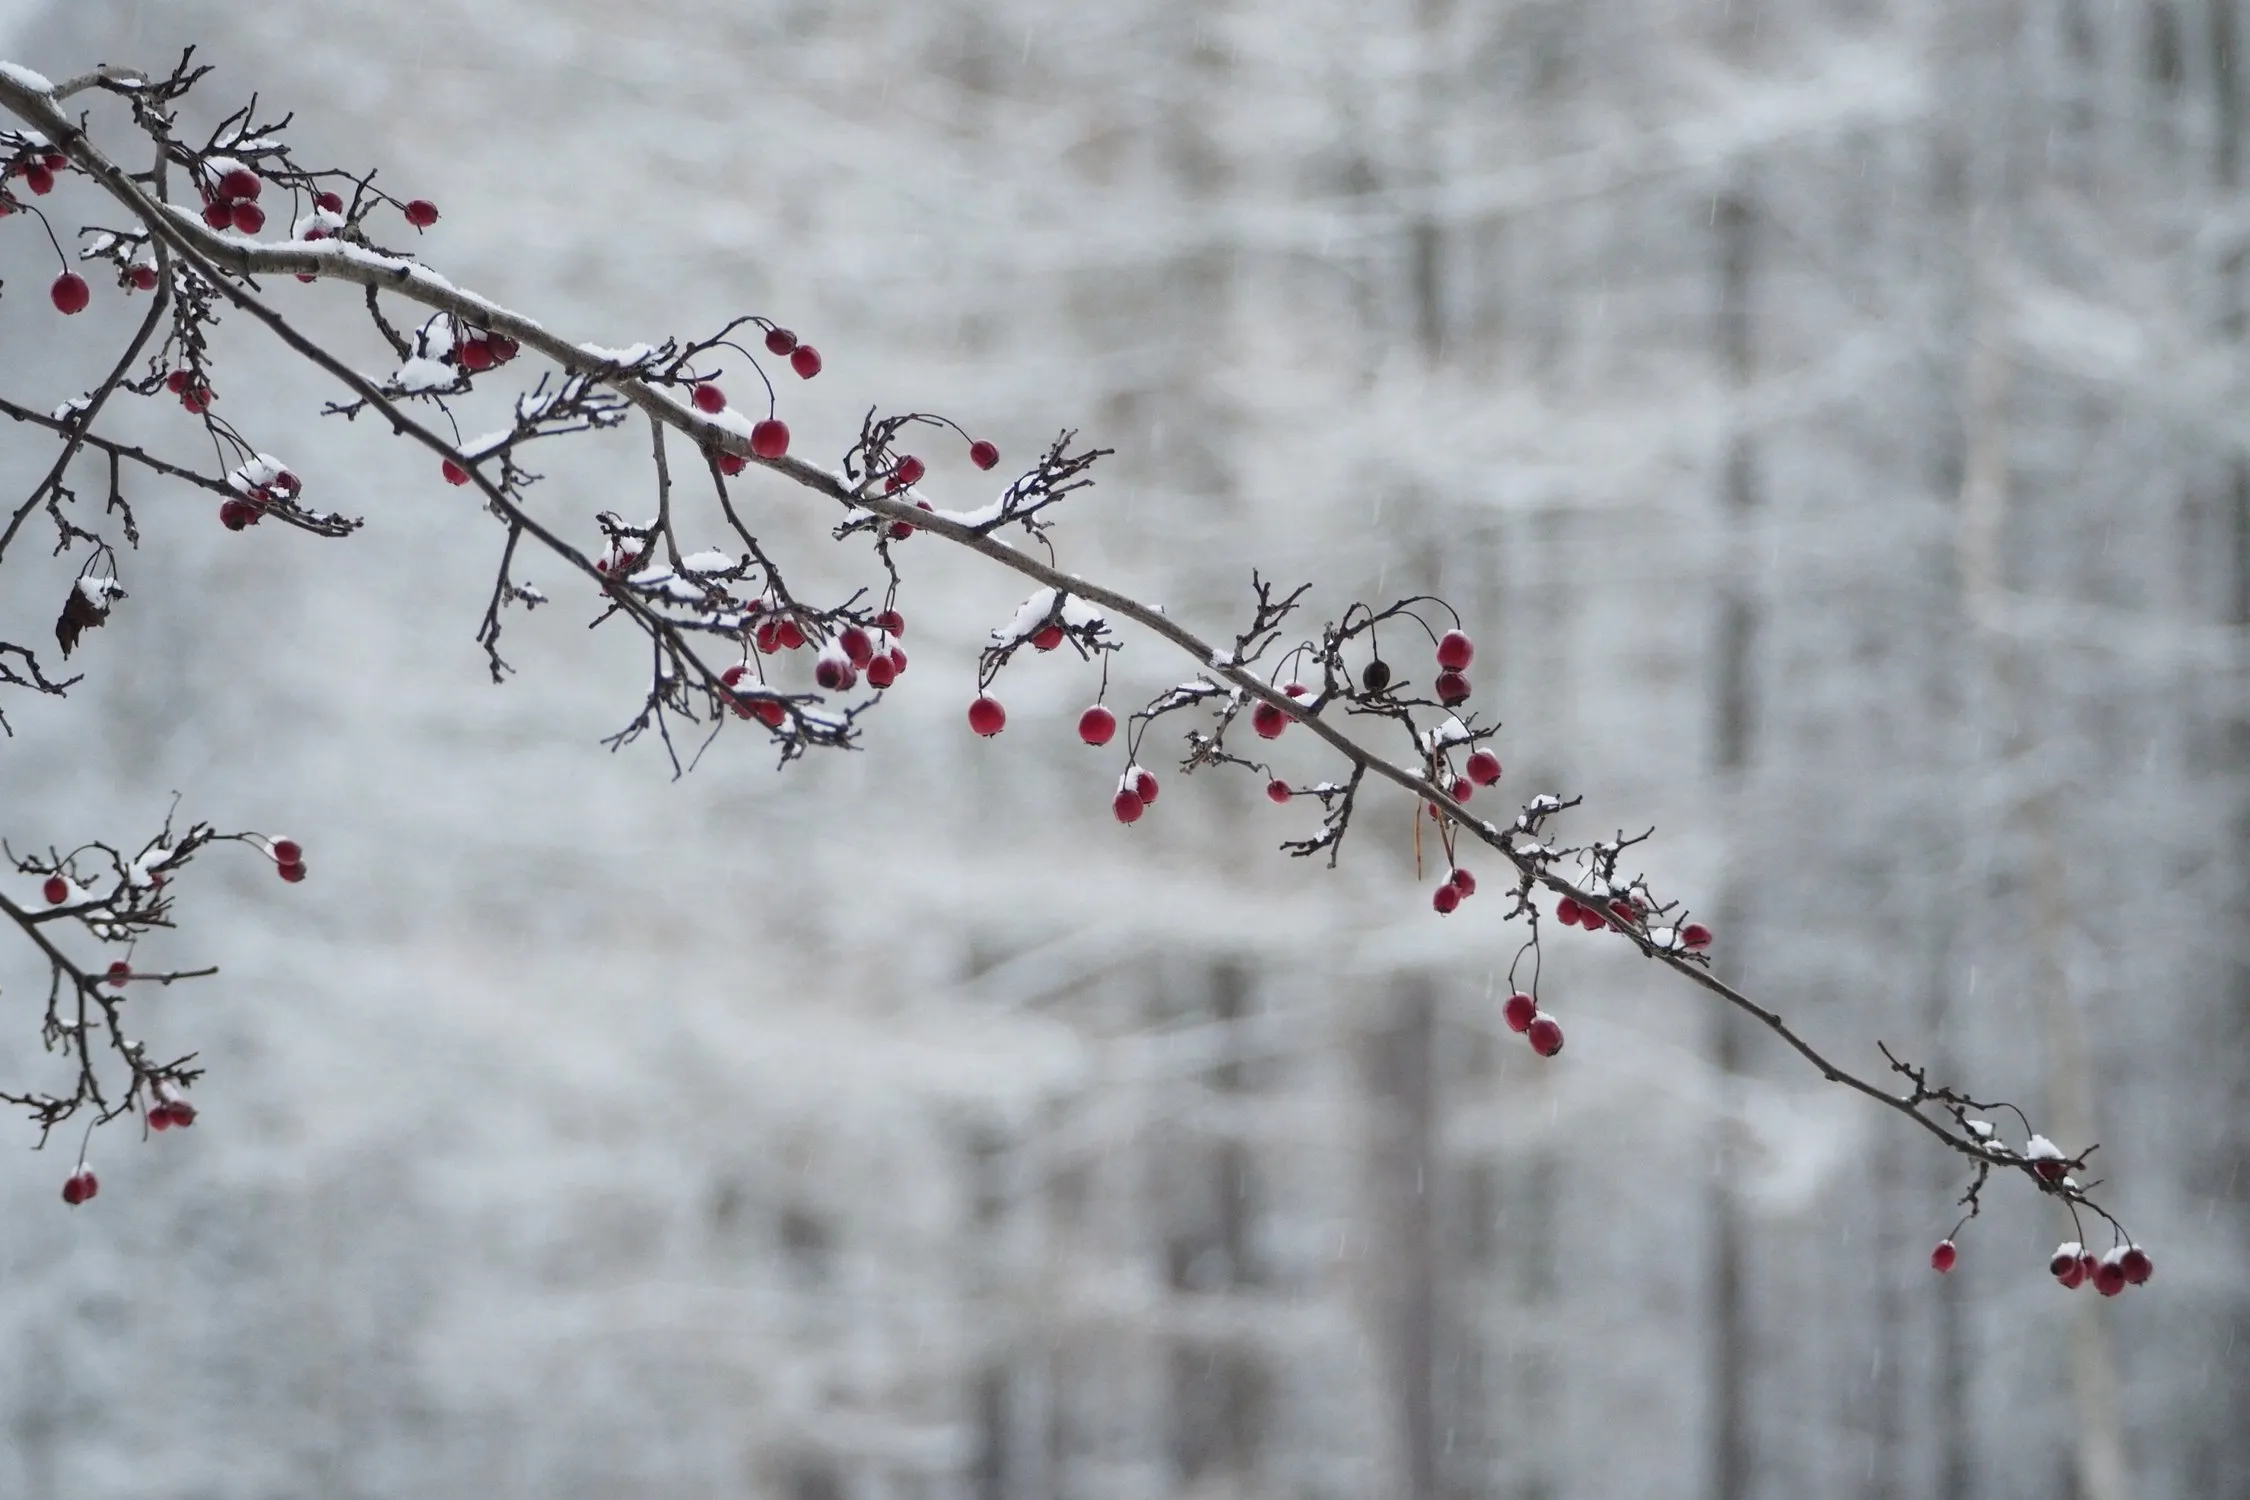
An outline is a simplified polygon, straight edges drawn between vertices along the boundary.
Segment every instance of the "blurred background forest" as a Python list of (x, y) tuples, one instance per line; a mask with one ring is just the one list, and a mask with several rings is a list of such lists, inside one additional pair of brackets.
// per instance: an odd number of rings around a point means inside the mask
[[(1176, 777), (1140, 826), (1109, 820), (1114, 761), (1071, 733), (1094, 674), (1061, 651), (1007, 675), (1008, 733), (981, 743), (962, 724), (976, 645), (1025, 592), (976, 558), (907, 547), (911, 666), (856, 753), (776, 771), (753, 736), (727, 735), (677, 784), (657, 751), (599, 746), (638, 706), (644, 658), (574, 591), (509, 630), (519, 676), (494, 689), (472, 640), (501, 537), (420, 450), (315, 414), (324, 393), (237, 319), (219, 346), (227, 414), (306, 479), (306, 504), (368, 516), (351, 541), (221, 529), (204, 494), (139, 485), (144, 544), (70, 703), (10, 701), (0, 822), (16, 847), (145, 835), (166, 810), (303, 839), (306, 885), (222, 850), (197, 864), (166, 960), (222, 963), (222, 977), (134, 1001), (154, 1043), (205, 1055), (194, 1131), (97, 1137), (98, 1203), (62, 1208), (68, 1146), (0, 1154), (0, 1495), (49, 1500), (1355, 1497), (2198, 1497), (2250, 1497), (2250, 785), (2250, 427), (2246, 427), (2245, 0), (921, 0), (14, 1), (0, 5), (0, 53), (56, 76), (203, 47), (199, 125), (248, 97), (298, 114), (298, 154), (439, 202), (431, 263), (568, 337), (616, 345), (764, 311), (822, 347), (828, 373), (782, 390), (801, 454), (840, 457), (865, 408), (942, 410), (1023, 460), (1066, 425), (1119, 454), (1062, 525), (1065, 562), (1221, 634), (1243, 619), (1250, 571), (1317, 582), (1316, 623), (1355, 597), (1438, 591), (1465, 612), (1512, 799), (1584, 792), (1577, 834), (1658, 825), (1645, 868), (1718, 928), (1721, 969), (1862, 1068), (1882, 1037), (2096, 1157), (2158, 1276), (2117, 1302), (2057, 1290), (2042, 1262), (2069, 1226), (2014, 1183), (1993, 1190), (1950, 1278), (1926, 1267), (1964, 1181), (1946, 1156), (1616, 944), (1557, 934), (1542, 983), (1572, 1045), (1544, 1064), (1498, 1024), (1515, 937), (1483, 903), (1434, 919), (1403, 798), (1373, 799), (1337, 873), (1274, 853), (1312, 820), (1241, 777)], [(23, 220), (0, 236), (0, 361), (11, 396), (43, 409), (84, 388), (127, 330), (118, 294), (64, 328), (40, 295), (52, 258)], [(651, 511), (642, 432), (556, 446), (538, 502), (588, 546), (595, 510)], [(752, 521), (808, 579), (860, 579), (805, 494), (751, 477)], [(37, 969), (20, 949), (0, 966), (0, 1075), (38, 1080)], [(0, 635), (39, 638), (73, 564), (12, 557)], [(374, 370), (385, 358), (334, 287), (272, 289)], [(192, 424), (153, 400), (118, 427), (195, 461)], [(1116, 666), (1128, 699), (1185, 675), (1140, 639)], [(9, 431), (0, 476), (22, 494), (51, 449)], [(962, 509), (988, 496), (957, 455), (925, 487)], [(46, 201), (68, 224), (115, 214), (77, 184)], [(1299, 779), (1332, 771), (1295, 735), (1277, 761)]]

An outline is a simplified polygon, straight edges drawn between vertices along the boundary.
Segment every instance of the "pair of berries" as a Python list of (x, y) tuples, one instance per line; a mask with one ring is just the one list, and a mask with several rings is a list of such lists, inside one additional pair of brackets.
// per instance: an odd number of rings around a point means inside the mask
[(192, 370), (182, 368), (171, 371), (166, 378), (165, 385), (167, 390), (178, 397), (184, 409), (198, 416), (206, 410), (214, 398), (208, 386), (199, 381)]
[(1120, 823), (1130, 824), (1138, 821), (1147, 809), (1158, 797), (1159, 789), (1157, 778), (1151, 772), (1134, 765), (1124, 773), (1112, 803), (1113, 814)]
[[(767, 697), (755, 698), (738, 694), (734, 706), (737, 717), (755, 717), (770, 727), (778, 728), (785, 718), (787, 711), (780, 699)], [(748, 674), (747, 664), (737, 664), (726, 669), (721, 675), (721, 682), (730, 689), (738, 688)]]
[(1474, 646), (1469, 636), (1457, 628), (1444, 633), (1437, 644), (1436, 657), (1440, 671), (1434, 683), (1434, 690), (1441, 704), (1450, 708), (1466, 700), (1472, 692), (1465, 671), (1474, 659)]
[(1539, 1010), (1535, 997), (1518, 991), (1510, 996), (1502, 1006), (1503, 1019), (1511, 1031), (1525, 1035), (1535, 1051), (1543, 1057), (1552, 1057), (1562, 1049), (1564, 1039), (1561, 1025), (1551, 1016)]
[(67, 1179), (62, 1189), (62, 1198), (67, 1205), (76, 1206), (89, 1200), (97, 1195), (99, 1188), (98, 1177), (81, 1162), (76, 1172)]
[(194, 1107), (185, 1100), (175, 1099), (161, 1099), (147, 1110), (147, 1122), (151, 1129), (161, 1131), (177, 1126), (183, 1128), (192, 1127), (197, 1113)]
[(1476, 892), (1476, 882), (1472, 872), (1464, 868), (1454, 868), (1433, 895), (1432, 906), (1441, 915), (1447, 915), (1456, 910), (1462, 901)]
[(2098, 1259), (2077, 1242), (2067, 1242), (2057, 1247), (2050, 1261), (2049, 1271), (2068, 1290), (2091, 1282), (2103, 1296), (2117, 1296), (2128, 1286), (2144, 1284), (2153, 1273), (2152, 1259), (2137, 1245), (2117, 1246)]
[(471, 335), (460, 342), (453, 353), (457, 367), (471, 373), (479, 373), (509, 362), (519, 354), (520, 347), (517, 341), (503, 334), (486, 332)]
[(801, 343), (792, 331), (773, 325), (767, 331), (764, 342), (768, 352), (776, 356), (789, 358), (793, 371), (801, 378), (808, 380), (818, 375), (823, 367), (821, 356), (813, 346)]
[(285, 882), (300, 883), (306, 878), (302, 847), (295, 841), (287, 838), (272, 840), (268, 849), (276, 863), (277, 873)]
[(44, 196), (53, 190), (57, 176), (69, 168), (68, 157), (59, 152), (48, 152), (39, 156), (29, 157), (18, 163), (15, 170), (35, 195)]

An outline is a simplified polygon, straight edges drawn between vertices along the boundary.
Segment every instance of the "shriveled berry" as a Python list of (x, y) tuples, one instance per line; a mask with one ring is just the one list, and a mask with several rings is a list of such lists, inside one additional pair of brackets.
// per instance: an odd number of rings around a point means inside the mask
[(1534, 1050), (1543, 1057), (1553, 1057), (1562, 1050), (1564, 1039), (1563, 1031), (1558, 1021), (1549, 1015), (1541, 1014), (1532, 1021), (1526, 1032), (1527, 1038)]
[(1490, 786), (1502, 777), (1502, 766), (1497, 756), (1488, 750), (1480, 749), (1469, 756), (1464, 768), (1469, 779), (1481, 786)]
[(1392, 675), (1391, 670), (1386, 663), (1378, 658), (1369, 662), (1360, 675), (1365, 692), (1378, 694), (1386, 690), (1390, 683)]
[(1117, 728), (1117, 721), (1113, 712), (1103, 705), (1097, 704), (1086, 709), (1082, 714), (1078, 723), (1078, 734), (1085, 743), (1092, 746), (1106, 745), (1113, 738)]
[(1449, 882), (1439, 886), (1433, 895), (1432, 904), (1435, 910), (1441, 915), (1449, 914), (1458, 908), (1462, 898), (1460, 891)]
[(1004, 708), (997, 700), (985, 695), (979, 695), (968, 708), (968, 722), (973, 731), (980, 736), (991, 737), (1001, 732), (1007, 722)]
[(701, 382), (694, 386), (692, 392), (693, 404), (700, 410), (708, 414), (715, 414), (725, 409), (727, 402), (725, 394), (719, 386), (711, 382)]
[(266, 221), (266, 215), (262, 208), (251, 202), (238, 202), (231, 206), (231, 225), (238, 231), (247, 235), (255, 235), (263, 231)]
[(435, 223), (440, 217), (437, 207), (427, 199), (414, 199), (404, 205), (403, 214), (410, 224), (418, 228), (426, 228)]
[(776, 356), (787, 356), (798, 346), (796, 336), (789, 330), (774, 326), (767, 331), (764, 342), (770, 353)]
[(1146, 809), (1146, 803), (1131, 788), (1118, 790), (1112, 801), (1113, 814), (1119, 822), (1129, 824), (1136, 822), (1142, 817)]
[(1051, 652), (1062, 644), (1065, 632), (1059, 624), (1049, 624), (1036, 632), (1030, 639), (1035, 649), (1041, 652)]
[(879, 655), (873, 657), (865, 666), (866, 679), (871, 687), (881, 689), (889, 687), (896, 679), (897, 671), (888, 655)]
[(441, 471), (447, 483), (458, 486), (469, 484), (469, 475), (466, 469), (450, 457), (441, 462)]
[(1447, 707), (1452, 707), (1466, 700), (1471, 694), (1470, 686), (1465, 676), (1455, 671), (1446, 671), (1439, 674), (1435, 681), (1434, 690), (1440, 703)]
[(256, 200), (262, 192), (262, 180), (253, 172), (245, 168), (237, 167), (226, 172), (219, 178), (218, 191), (220, 197), (236, 200)]
[(1437, 643), (1436, 654), (1438, 665), (1445, 671), (1458, 672), (1465, 671), (1473, 661), (1474, 649), (1471, 639), (1462, 631), (1456, 629), (1447, 631)]
[(818, 375), (822, 369), (822, 359), (816, 348), (808, 344), (799, 344), (791, 352), (789, 357), (792, 368), (799, 377), (808, 380)]
[(50, 298), (56, 309), (66, 315), (73, 315), (84, 310), (90, 303), (90, 287), (84, 278), (73, 272), (65, 271), (56, 278), (50, 289)]
[(1000, 456), (997, 446), (989, 441), (980, 439), (971, 443), (969, 452), (972, 463), (981, 470), (990, 470), (998, 464)]
[(92, 1171), (82, 1168), (66, 1180), (62, 1190), (63, 1201), (72, 1206), (77, 1206), (95, 1197), (98, 1192), (98, 1180)]
[(1527, 1032), (1539, 1014), (1535, 999), (1529, 994), (1518, 992), (1510, 995), (1501, 1008), (1503, 1020), (1510, 1030), (1519, 1034)]
[(757, 457), (770, 461), (785, 457), (789, 447), (790, 435), (787, 426), (778, 419), (768, 418), (753, 425), (750, 438), (751, 450)]
[(292, 839), (282, 838), (274, 841), (271, 846), (272, 857), (279, 863), (298, 863), (302, 861), (303, 853), (300, 843)]
[(1448, 880), (1464, 899), (1475, 894), (1477, 884), (1473, 873), (1467, 869), (1457, 867), (1452, 870)]
[(118, 960), (108, 964), (105, 976), (106, 982), (115, 987), (123, 987), (131, 977), (132, 972), (129, 962)]
[(1956, 1245), (1949, 1238), (1941, 1241), (1933, 1248), (1930, 1260), (1932, 1268), (1941, 1274), (1950, 1272), (1957, 1265), (1958, 1254)]
[(69, 883), (61, 874), (51, 874), (44, 880), (42, 887), (42, 895), (49, 905), (61, 905), (69, 899), (72, 890)]
[(1288, 727), (1290, 717), (1282, 710), (1273, 704), (1260, 701), (1252, 710), (1252, 726), (1259, 736), (1268, 739), (1278, 738)]

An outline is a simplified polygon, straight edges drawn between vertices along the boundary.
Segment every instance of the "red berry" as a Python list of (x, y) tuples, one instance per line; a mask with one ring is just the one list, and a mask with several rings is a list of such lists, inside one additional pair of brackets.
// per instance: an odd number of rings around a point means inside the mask
[(808, 344), (798, 344), (789, 355), (792, 368), (799, 377), (808, 380), (818, 375), (822, 368), (822, 360), (817, 350)]
[(1084, 711), (1078, 723), (1078, 734), (1085, 743), (1092, 746), (1102, 746), (1110, 742), (1116, 732), (1117, 721), (1113, 712), (1103, 705), (1095, 704)]
[(2041, 1159), (2033, 1163), (2034, 1170), (2041, 1179), (2050, 1183), (2060, 1182), (2067, 1175), (2067, 1163), (2057, 1159)]
[(1451, 672), (1465, 671), (1473, 661), (1474, 649), (1471, 639), (1462, 631), (1455, 629), (1445, 633), (1438, 642), (1436, 650), (1437, 662), (1442, 669)]
[(266, 214), (257, 204), (249, 202), (238, 202), (231, 206), (231, 219), (233, 227), (244, 235), (255, 235), (262, 231), (266, 222)]
[(520, 352), (520, 345), (517, 340), (504, 334), (488, 333), (485, 338), (492, 351), (496, 363), (505, 364), (517, 357)]
[(1048, 652), (1058, 648), (1064, 638), (1064, 630), (1060, 625), (1050, 624), (1037, 631), (1031, 638), (1031, 642), (1037, 651)]
[(782, 649), (792, 651), (802, 648), (806, 643), (806, 637), (800, 624), (794, 617), (781, 620), (777, 629), (777, 638)]
[(71, 890), (69, 882), (58, 873), (48, 876), (42, 885), (42, 894), (49, 905), (58, 905), (65, 903), (70, 898)]
[(768, 330), (765, 337), (765, 345), (774, 356), (787, 356), (797, 347), (796, 337), (791, 331), (777, 326)]
[(161, 1101), (149, 1107), (147, 1114), (147, 1123), (153, 1129), (160, 1132), (169, 1129), (173, 1122), (170, 1104)]
[(315, 200), (317, 208), (332, 213), (342, 213), (344, 205), (342, 198), (332, 191), (323, 191), (317, 195)]
[(253, 172), (245, 168), (238, 167), (225, 172), (220, 178), (218, 184), (218, 195), (223, 198), (237, 200), (255, 200), (261, 195), (263, 181)]
[(2092, 1276), (2097, 1292), (2106, 1297), (2113, 1297), (2121, 1293), (2128, 1283), (2126, 1274), (2118, 1262), (2104, 1259), (2097, 1266)]
[(466, 469), (450, 457), (442, 461), (441, 471), (447, 483), (458, 486), (469, 484), (469, 475)]
[(73, 315), (84, 310), (90, 304), (90, 288), (84, 278), (73, 272), (66, 271), (60, 274), (52, 284), (50, 291), (51, 301), (57, 310), (66, 315)]
[(463, 341), (455, 351), (456, 363), (463, 369), (473, 373), (480, 373), (493, 367), (496, 362), (492, 349), (486, 341), (480, 338), (471, 338)]
[(1475, 785), (1470, 779), (1464, 776), (1455, 779), (1450, 789), (1450, 794), (1456, 802), (1465, 802), (1473, 796)]
[(786, 706), (778, 699), (768, 698), (759, 700), (753, 704), (753, 714), (769, 727), (779, 727), (787, 716)]
[(213, 395), (207, 386), (192, 384), (180, 393), (181, 404), (185, 410), (191, 414), (201, 414), (206, 410), (213, 399)]
[(1465, 868), (1456, 868), (1451, 871), (1449, 882), (1464, 898), (1474, 895), (1477, 887), (1475, 878), (1472, 872)]
[(1679, 929), (1680, 942), (1691, 951), (1701, 951), (1709, 947), (1712, 941), (1712, 934), (1709, 928), (1699, 923), (1688, 923)]
[(2051, 1258), (2049, 1267), (2050, 1273), (2058, 1279), (2068, 1279), (2072, 1272), (2080, 1269), (2079, 1256), (2075, 1244), (2058, 1248)]
[(1261, 701), (1254, 708), (1252, 714), (1252, 725), (1258, 735), (1271, 740), (1278, 737), (1288, 728), (1289, 716), (1273, 704)]
[(1114, 815), (1119, 822), (1129, 824), (1136, 822), (1142, 817), (1146, 809), (1146, 803), (1131, 789), (1121, 789), (1114, 796), (1112, 806)]
[(181, 1128), (187, 1128), (192, 1126), (197, 1116), (197, 1112), (194, 1106), (185, 1100), (176, 1099), (171, 1102), (170, 1111), (173, 1124)]
[(768, 418), (753, 425), (750, 438), (751, 450), (758, 457), (769, 461), (781, 459), (788, 452), (790, 436), (787, 426), (777, 419)]
[(1532, 1020), (1527, 1030), (1526, 1035), (1533, 1049), (1543, 1057), (1552, 1057), (1562, 1050), (1564, 1038), (1561, 1026), (1552, 1016), (1541, 1014)]
[(926, 475), (926, 466), (922, 460), (912, 455), (907, 455), (899, 460), (893, 472), (892, 478), (896, 487), (900, 488), (909, 487), (921, 481)]
[(2133, 1285), (2140, 1285), (2148, 1281), (2154, 1269), (2151, 1259), (2139, 1246), (2135, 1245), (2127, 1249), (2119, 1263), (2126, 1281)]
[(299, 842), (286, 838), (273, 841), (270, 852), (277, 863), (301, 863), (304, 854)]
[(1491, 751), (1480, 749), (1470, 755), (1464, 768), (1469, 779), (1481, 786), (1490, 786), (1502, 777), (1501, 761)]
[(780, 650), (779, 635), (779, 622), (770, 619), (760, 623), (756, 628), (754, 636), (755, 648), (763, 654), (773, 654)]
[(743, 456), (728, 452), (721, 452), (717, 458), (718, 465), (722, 473), (730, 477), (740, 475), (747, 466), (747, 461)]
[(1153, 774), (1145, 769), (1136, 769), (1133, 788), (1143, 802), (1151, 804), (1158, 798), (1159, 786), (1157, 779)]
[(894, 609), (887, 609), (877, 616), (876, 625), (884, 633), (894, 638), (903, 638), (904, 622), (902, 614)]
[(301, 883), (306, 877), (306, 866), (301, 862), (287, 862), (277, 865), (277, 872), (284, 881), (290, 883)]
[(51, 192), (55, 184), (54, 173), (43, 164), (32, 164), (23, 173), (26, 183), (34, 194), (43, 196)]
[(1432, 902), (1434, 909), (1441, 915), (1450, 914), (1458, 907), (1462, 898), (1460, 891), (1449, 882), (1439, 886), (1433, 895)]
[(889, 658), (895, 674), (902, 675), (907, 668), (908, 660), (907, 655), (901, 648), (894, 645), (889, 652)]
[(1466, 700), (1470, 695), (1470, 686), (1466, 678), (1458, 671), (1446, 671), (1439, 674), (1435, 682), (1435, 692), (1441, 704), (1447, 707), (1452, 707)]
[(1279, 779), (1271, 780), (1266, 789), (1269, 799), (1278, 804), (1284, 804), (1291, 800), (1293, 793), (1287, 782)]
[(2056, 1278), (2065, 1289), (2074, 1289), (2082, 1285), (2086, 1277), (2086, 1273), (2081, 1262), (2074, 1261), (2066, 1270)]
[(255, 508), (245, 501), (238, 499), (230, 499), (223, 502), (219, 510), (219, 519), (229, 531), (239, 531), (254, 523), (256, 516)]
[(130, 272), (130, 280), (135, 289), (143, 291), (153, 290), (158, 284), (159, 278), (155, 267), (143, 264), (134, 266)]
[(1581, 908), (1572, 898), (1564, 897), (1558, 903), (1555, 916), (1566, 926), (1577, 926), (1581, 916)]
[(94, 1197), (98, 1192), (98, 1180), (92, 1171), (82, 1168), (65, 1181), (62, 1191), (63, 1201), (72, 1206), (76, 1206)]
[(857, 674), (848, 661), (831, 656), (824, 656), (815, 664), (815, 682), (825, 690), (834, 691), (847, 690), (856, 684)]
[(212, 229), (223, 230), (231, 227), (233, 223), (233, 209), (231, 204), (223, 200), (215, 199), (206, 204), (202, 212), (203, 221)]
[(70, 163), (66, 155), (57, 151), (50, 151), (43, 157), (43, 164), (51, 173), (60, 174), (68, 170)]
[(106, 981), (114, 987), (122, 987), (131, 978), (131, 967), (126, 961), (118, 960), (109, 964), (106, 973)]
[(165, 382), (167, 390), (174, 394), (182, 394), (187, 388), (191, 379), (191, 371), (184, 369), (175, 369), (168, 374)]
[(1005, 709), (997, 700), (980, 694), (968, 708), (968, 722), (973, 731), (980, 736), (989, 737), (996, 735), (1004, 728), (1006, 720)]
[(990, 470), (998, 464), (1000, 455), (996, 445), (986, 440), (973, 441), (969, 450), (972, 463), (981, 470)]
[(1955, 1266), (1958, 1258), (1957, 1247), (1950, 1239), (1940, 1240), (1931, 1253), (1930, 1261), (1932, 1268), (1941, 1274), (1950, 1272)]
[(870, 686), (877, 689), (886, 688), (892, 684), (897, 675), (897, 670), (889, 656), (874, 656), (865, 666), (865, 675)]
[(433, 203), (424, 199), (415, 199), (404, 205), (403, 213), (408, 222), (418, 228), (427, 228), (439, 219), (439, 211)]
[(714, 414), (725, 409), (727, 402), (723, 390), (713, 382), (703, 382), (695, 385), (692, 391), (693, 404), (704, 413)]
[(856, 625), (845, 627), (838, 637), (838, 642), (855, 668), (865, 668), (873, 655), (873, 642), (866, 630)]
[(2082, 1277), (2090, 1279), (2094, 1274), (2098, 1263), (2094, 1255), (2089, 1251), (2081, 1254), (2079, 1269)]
[(726, 686), (731, 688), (737, 686), (743, 679), (747, 673), (747, 664), (735, 664), (725, 669), (720, 675), (721, 682)]
[(1521, 1034), (1529, 1029), (1538, 1015), (1536, 1002), (1531, 995), (1519, 992), (1510, 995), (1503, 1005), (1502, 1014), (1505, 1023), (1511, 1031)]

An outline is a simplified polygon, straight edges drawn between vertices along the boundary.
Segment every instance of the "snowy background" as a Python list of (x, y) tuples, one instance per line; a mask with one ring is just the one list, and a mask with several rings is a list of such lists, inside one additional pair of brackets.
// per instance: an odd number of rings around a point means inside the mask
[[(736, 735), (675, 784), (657, 751), (599, 746), (639, 703), (641, 656), (574, 596), (509, 628), (518, 677), (494, 689), (472, 639), (501, 538), (420, 451), (314, 415), (327, 392), (231, 324), (218, 368), (229, 415), (367, 530), (348, 542), (219, 528), (203, 493), (139, 487), (147, 545), (68, 705), (10, 701), (0, 827), (18, 847), (143, 834), (166, 810), (303, 839), (307, 884), (223, 851), (198, 863), (169, 956), (225, 972), (137, 1003), (151, 1038), (205, 1055), (194, 1131), (98, 1137), (99, 1202), (66, 1212), (59, 1150), (0, 1155), (0, 1496), (47, 1500), (1077, 1497), (2250, 1497), (2250, 784), (2249, 221), (2242, 0), (1123, 0), (1023, 0), (0, 2), (0, 53), (56, 76), (203, 45), (197, 124), (259, 90), (311, 161), (367, 165), (442, 206), (432, 263), (572, 338), (617, 345), (765, 311), (821, 346), (827, 373), (784, 390), (800, 453), (840, 456), (866, 406), (946, 411), (1022, 460), (1067, 425), (1119, 455), (1060, 531), (1068, 566), (1156, 600), (1209, 635), (1241, 622), (1250, 572), (1317, 582), (1316, 620), (1369, 593), (1441, 592), (1465, 610), (1512, 797), (1584, 792), (1580, 834), (1658, 824), (1646, 867), (1718, 926), (1722, 968), (1863, 1069), (1879, 1036), (2087, 1141), (2158, 1276), (2115, 1303), (2055, 1288), (2042, 1261), (2067, 1227), (2013, 1184), (1993, 1190), (1951, 1278), (1926, 1268), (1963, 1182), (1943, 1155), (1614, 944), (1560, 934), (1542, 984), (1572, 1041), (1544, 1064), (1497, 1020), (1513, 938), (1480, 903), (1433, 918), (1403, 798), (1371, 799), (1337, 873), (1274, 853), (1311, 822), (1241, 778), (1179, 777), (1130, 831), (1107, 814), (1117, 763), (1070, 732), (1094, 680), (1066, 651), (1009, 672), (1009, 732), (982, 743), (963, 726), (976, 643), (1026, 592), (976, 558), (908, 546), (911, 667), (856, 753), (786, 769)], [(44, 408), (83, 388), (127, 328), (114, 293), (59, 336), (42, 240), (19, 218), (0, 237), (0, 362), (10, 396)], [(586, 540), (595, 510), (648, 513), (644, 432), (557, 446), (538, 502)], [(861, 581), (802, 493), (752, 482), (753, 523), (811, 580)], [(34, 966), (1, 966), (0, 1076), (37, 1078)], [(63, 575), (11, 557), (0, 636), (43, 635)], [(1137, 639), (1116, 667), (1127, 699), (1179, 680), (1183, 664)], [(331, 288), (274, 291), (377, 365)], [(119, 427), (194, 460), (191, 428), (161, 400)], [(956, 453), (925, 488), (962, 508), (988, 496)], [(0, 476), (20, 494), (48, 449), (8, 431)], [(1277, 757), (1298, 778), (1332, 772), (1298, 736)], [(47, 200), (67, 217), (108, 214), (77, 184)]]

